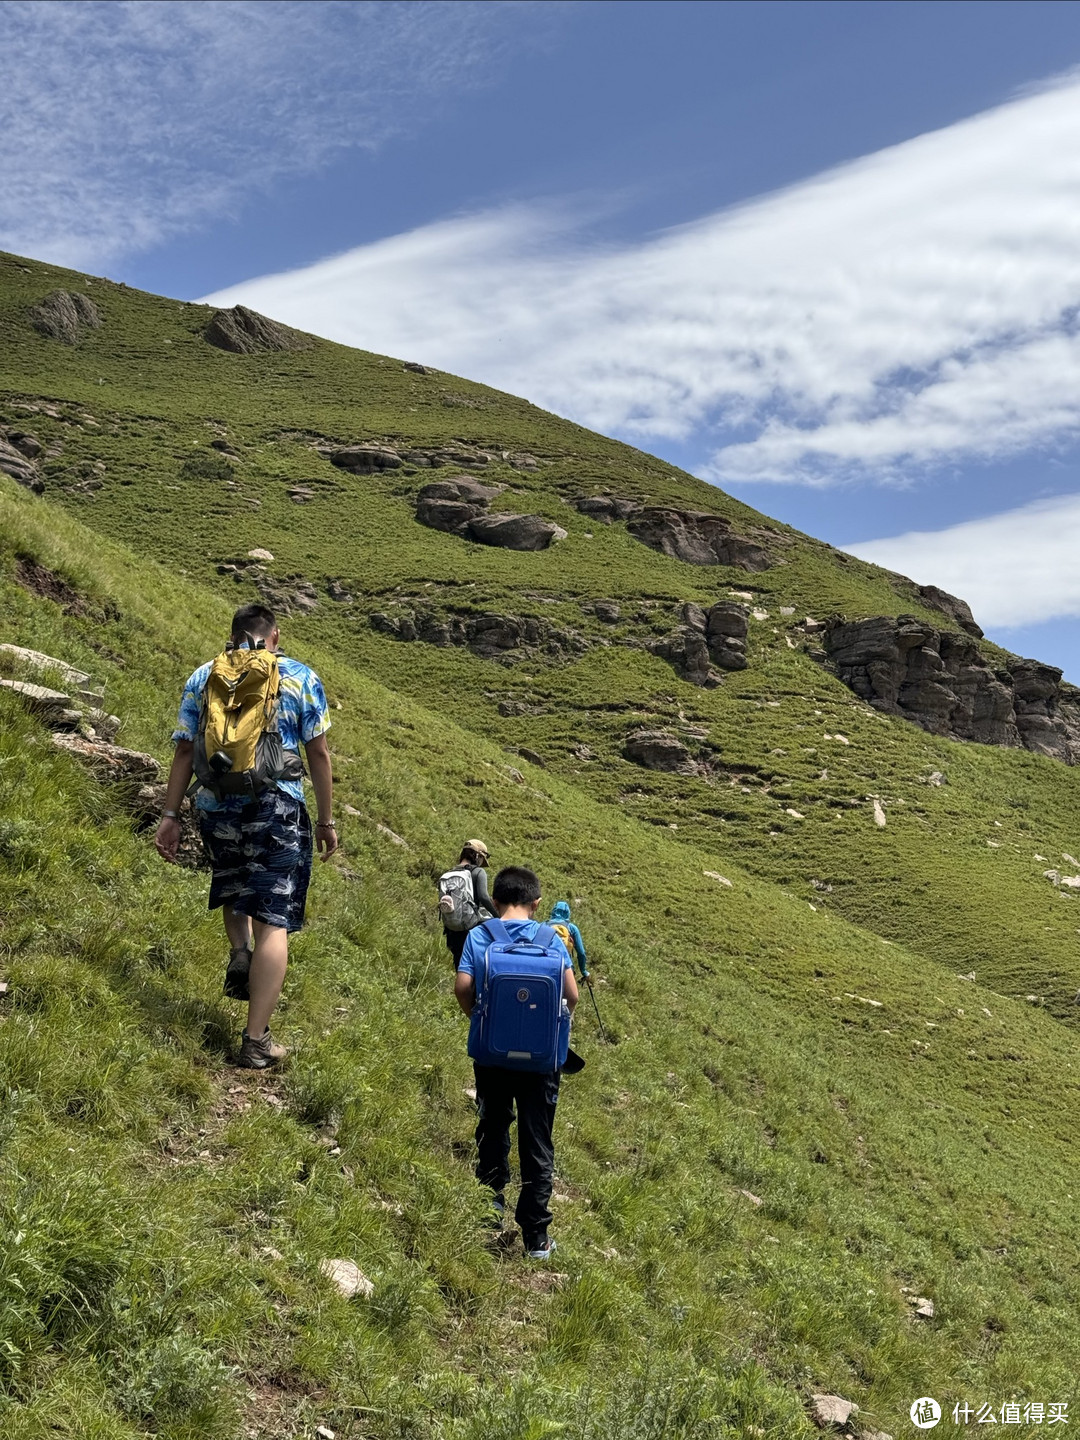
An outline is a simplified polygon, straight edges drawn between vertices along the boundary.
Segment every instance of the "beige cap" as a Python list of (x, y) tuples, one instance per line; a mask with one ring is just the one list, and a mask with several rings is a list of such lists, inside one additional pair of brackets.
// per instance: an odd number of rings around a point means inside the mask
[(490, 858), (488, 849), (484, 842), (477, 839), (467, 839), (464, 843), (463, 849), (469, 849), (486, 859)]

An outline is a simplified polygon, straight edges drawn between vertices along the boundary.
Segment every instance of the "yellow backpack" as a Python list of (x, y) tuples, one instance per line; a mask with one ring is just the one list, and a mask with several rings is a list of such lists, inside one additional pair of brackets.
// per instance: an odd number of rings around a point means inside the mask
[(577, 949), (570, 930), (567, 925), (560, 923), (550, 923), (552, 928), (563, 942), (572, 961), (579, 961)]
[(195, 779), (192, 789), (207, 788), (218, 800), (230, 796), (256, 797), (276, 779), (299, 779), (304, 772), (298, 753), (284, 750), (277, 724), (280, 695), (280, 676), (277, 655), (263, 648), (251, 649), (229, 647), (214, 659), (204, 688), (199, 728), (194, 744), (193, 765)]

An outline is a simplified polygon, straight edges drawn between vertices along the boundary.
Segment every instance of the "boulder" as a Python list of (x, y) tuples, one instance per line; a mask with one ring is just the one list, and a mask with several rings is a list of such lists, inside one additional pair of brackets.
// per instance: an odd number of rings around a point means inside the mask
[(68, 693), (30, 682), (0, 678), (0, 691), (11, 695), (23, 703), (25, 708), (42, 718), (46, 724), (67, 724), (72, 714), (81, 719), (80, 713), (71, 710), (71, 697)]
[(718, 602), (708, 611), (691, 601), (683, 605), (681, 613), (683, 625), (671, 635), (649, 644), (650, 651), (669, 661), (683, 678), (699, 687), (713, 688), (723, 680), (716, 670), (738, 671), (747, 668), (746, 639), (748, 627), (747, 610), (738, 603)]
[(465, 474), (430, 483), (420, 490), (417, 497), (418, 504), (431, 500), (450, 500), (485, 506), (507, 487), (500, 485), (486, 486), (471, 476)]
[(842, 1397), (832, 1394), (814, 1394), (811, 1398), (810, 1415), (815, 1424), (822, 1428), (843, 1428), (847, 1426), (852, 1415), (858, 1413), (858, 1406)]
[(520, 471), (534, 471), (539, 468), (540, 462), (535, 455), (525, 452), (514, 452), (506, 455), (507, 462), (514, 468)]
[(737, 671), (747, 668), (746, 648), (748, 629), (748, 613), (745, 607), (735, 602), (721, 601), (711, 607), (706, 616), (705, 632), (710, 658), (719, 668), (730, 671)]
[(615, 521), (622, 521), (639, 512), (643, 508), (640, 502), (606, 495), (576, 497), (572, 503), (579, 512), (600, 523), (609, 524)]
[(47, 337), (68, 345), (75, 345), (86, 329), (100, 328), (103, 322), (99, 310), (92, 300), (84, 294), (57, 290), (45, 296), (42, 301), (30, 311), (30, 319), (34, 328)]
[(90, 675), (56, 658), (30, 648), (3, 642), (0, 646), (0, 655), (10, 660), (39, 672), (55, 674), (70, 688), (70, 693), (76, 693), (84, 700), (99, 700), (103, 692), (100, 686), (93, 684)]
[(308, 349), (312, 343), (308, 337), (238, 304), (231, 309), (215, 311), (203, 334), (207, 342), (226, 352), (245, 355), (266, 352)]
[(483, 517), (483, 506), (454, 499), (428, 498), (420, 501), (417, 507), (416, 518), (422, 524), (430, 528), (453, 534), (464, 535), (471, 521)]
[(536, 515), (497, 514), (478, 517), (469, 521), (467, 528), (469, 538), (479, 543), (519, 551), (539, 551), (547, 548), (555, 541), (566, 538), (566, 532), (553, 522)]
[(774, 562), (763, 545), (737, 533), (729, 521), (713, 513), (684, 511), (668, 507), (644, 507), (628, 519), (628, 531), (637, 540), (655, 550), (685, 562), (700, 565), (724, 565), (755, 572), (769, 569)]
[(615, 624), (619, 622), (621, 615), (620, 605), (616, 602), (602, 600), (594, 602), (593, 612), (598, 620), (605, 624)]
[(386, 445), (372, 443), (339, 448), (329, 451), (327, 458), (335, 467), (357, 474), (372, 474), (387, 470), (399, 468), (402, 463), (402, 457), (397, 451)]
[(441, 647), (458, 646), (467, 647), (480, 658), (498, 660), (508, 664), (540, 652), (557, 659), (582, 653), (587, 647), (587, 642), (576, 632), (558, 628), (545, 619), (492, 612), (467, 616), (451, 614), (444, 616), (421, 611), (416, 613), (402, 610), (395, 613), (375, 612), (368, 618), (372, 629), (404, 642), (419, 641)]
[(353, 1261), (342, 1258), (320, 1260), (319, 1269), (323, 1276), (330, 1280), (347, 1300), (357, 1295), (368, 1297), (374, 1293), (374, 1284)]
[(919, 596), (927, 606), (938, 609), (963, 630), (977, 639), (984, 638), (984, 632), (975, 621), (968, 603), (933, 585), (922, 585), (917, 587)]
[(354, 597), (341, 580), (336, 578), (328, 578), (326, 587), (329, 598), (337, 603), (347, 603), (352, 601)]
[(7, 440), (0, 436), (0, 471), (8, 475), (18, 483), (38, 494), (44, 493), (44, 483), (34, 462)]
[(411, 362), (405, 361), (402, 368), (406, 371), (423, 375), (431, 373), (428, 367), (418, 362)]
[(313, 584), (300, 575), (292, 574), (277, 578), (249, 570), (246, 577), (242, 575), (236, 578), (253, 578), (257, 591), (278, 616), (309, 612), (316, 608), (319, 602), (319, 596)]
[(697, 769), (688, 748), (674, 735), (664, 730), (640, 729), (627, 736), (623, 749), (625, 758), (650, 770), (693, 775)]

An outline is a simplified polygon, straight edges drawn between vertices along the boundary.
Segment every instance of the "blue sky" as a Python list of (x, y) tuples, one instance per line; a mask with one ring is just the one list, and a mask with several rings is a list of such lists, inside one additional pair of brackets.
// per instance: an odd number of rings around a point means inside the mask
[(420, 359), (493, 383), (667, 457), (800, 528), (965, 596), (993, 638), (1080, 675), (1080, 276), (1080, 8), (1073, 0), (686, 3), (682, 0), (499, 4), (118, 0), (6, 0), (8, 86), (0, 100), (0, 245), (177, 296), (239, 300), (335, 339)]

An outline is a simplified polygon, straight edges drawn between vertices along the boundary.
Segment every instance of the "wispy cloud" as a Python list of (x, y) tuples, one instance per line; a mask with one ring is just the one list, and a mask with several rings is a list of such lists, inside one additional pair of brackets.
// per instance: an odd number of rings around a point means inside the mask
[(920, 583), (933, 583), (967, 599), (980, 623), (988, 627), (1017, 627), (1080, 614), (1080, 495), (1071, 495), (1038, 501), (1008, 512), (930, 532), (917, 532), (845, 546), (847, 550), (861, 558), (908, 575)]
[(585, 221), (564, 210), (515, 209), (452, 219), (293, 272), (246, 283), (212, 298), (244, 301), (287, 321), (354, 345), (417, 357), (509, 389), (596, 428), (644, 438), (693, 439), (712, 455), (704, 474), (715, 480), (833, 482), (856, 478), (894, 479), (942, 462), (1060, 444), (1080, 432), (1080, 79), (1073, 75), (994, 110), (839, 168), (807, 183), (631, 245), (590, 244)]
[(519, 44), (535, 13), (534, 7), (467, 0), (273, 0), (6, 0), (4, 7), (4, 76), (0, 91), (0, 247), (76, 266), (99, 266), (234, 209), (245, 196), (285, 174), (311, 171), (346, 146), (377, 146), (391, 134), (423, 123), (448, 93), (484, 83), (513, 39)]

